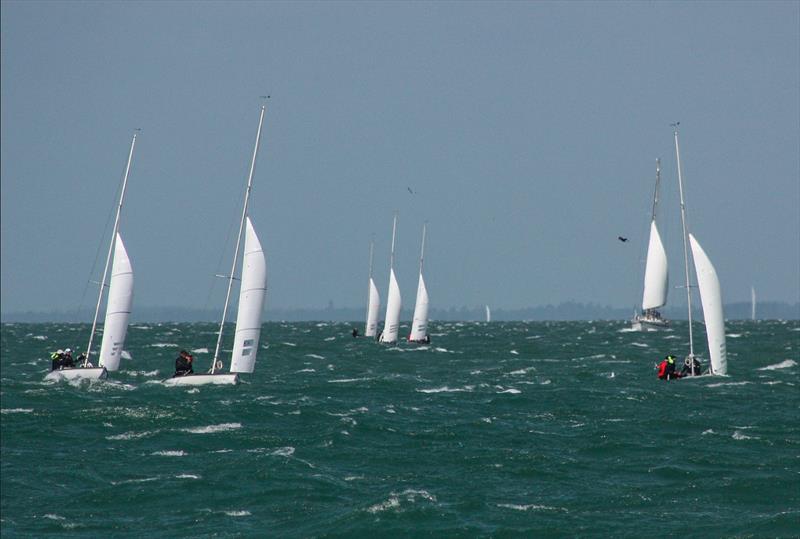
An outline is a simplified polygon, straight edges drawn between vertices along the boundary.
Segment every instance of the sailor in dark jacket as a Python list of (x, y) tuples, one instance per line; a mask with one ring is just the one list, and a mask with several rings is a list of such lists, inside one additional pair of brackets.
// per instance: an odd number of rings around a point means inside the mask
[(680, 373), (681, 377), (686, 376), (696, 376), (701, 375), (702, 367), (699, 361), (693, 356), (690, 356), (685, 359), (684, 365)]
[(189, 353), (183, 350), (178, 354), (180, 355), (176, 358), (175, 367), (175, 372), (174, 377), (187, 375), (188, 374), (192, 374), (193, 370), (192, 366), (193, 358)]

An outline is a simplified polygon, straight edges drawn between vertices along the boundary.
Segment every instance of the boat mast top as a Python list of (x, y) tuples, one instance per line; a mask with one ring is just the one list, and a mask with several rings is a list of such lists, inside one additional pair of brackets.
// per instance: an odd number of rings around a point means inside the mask
[(229, 276), (225, 302), (212, 364), (210, 372), (213, 375), (216, 371), (223, 334), (223, 330), (225, 322), (235, 274), (236, 270), (242, 235), (247, 214), (249, 199), (251, 191), (257, 156), (259, 148), (263, 122), (265, 113), (266, 105), (262, 103), (260, 114), (256, 138), (251, 162), (250, 166), (242, 213), (232, 266)]
[(694, 357), (693, 342), (692, 317), (691, 294), (689, 270), (688, 237), (684, 196), (678, 137), (678, 129), (679, 121), (675, 124), (672, 124), (674, 131), (674, 137), (678, 175), (680, 199), (681, 217), (682, 224), (685, 268), (685, 282), (687, 297), (689, 336), (690, 357)]
[(427, 220), (423, 225), (422, 241), (421, 248), (420, 260), (419, 271), (421, 275), (423, 270), (424, 254), (426, 236), (426, 232)]
[(654, 196), (652, 208), (652, 221), (656, 221), (656, 212), (657, 208), (659, 191), (660, 181), (660, 160), (658, 157), (656, 160), (656, 179), (654, 192)]
[(398, 214), (397, 209), (394, 213), (393, 226), (392, 239), (390, 259), (390, 269), (393, 269), (394, 264), (395, 248), (396, 227)]
[(87, 368), (92, 347), (93, 339), (96, 329), (99, 312), (102, 301), (108, 270), (118, 231), (121, 212), (122, 209), (128, 181), (136, 139), (141, 129), (136, 129), (134, 133), (130, 147), (119, 200), (117, 207), (114, 225), (106, 260), (102, 278), (99, 285), (99, 293), (91, 330), (84, 361), (82, 366)]
[(369, 277), (371, 281), (373, 274), (373, 265), (374, 243), (374, 237), (370, 242), (370, 247), (369, 268)]

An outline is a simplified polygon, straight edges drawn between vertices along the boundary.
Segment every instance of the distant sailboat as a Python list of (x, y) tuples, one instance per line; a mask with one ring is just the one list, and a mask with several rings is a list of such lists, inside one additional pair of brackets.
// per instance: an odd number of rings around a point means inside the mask
[(641, 330), (647, 328), (656, 328), (668, 326), (668, 322), (662, 316), (658, 309), (666, 304), (667, 300), (668, 280), (668, 267), (666, 253), (656, 223), (656, 217), (660, 180), (660, 160), (656, 159), (656, 179), (654, 193), (648, 250), (646, 262), (642, 305), (643, 313), (635, 315), (631, 325), (634, 330)]
[(751, 320), (756, 320), (756, 294), (755, 290), (753, 286), (751, 286)]
[[(235, 384), (239, 382), (238, 373), (250, 373), (254, 371), (261, 329), (261, 319), (266, 292), (267, 278), (266, 259), (260, 242), (248, 214), (248, 206), (261, 136), (265, 108), (262, 104), (254, 149), (248, 177), (242, 214), (230, 275), (228, 277), (228, 287), (213, 360), (209, 372), (204, 374), (189, 374), (168, 379), (163, 382), (167, 385), (174, 386), (180, 385)], [(240, 244), (244, 231), (244, 250), (239, 299), (233, 348), (229, 373), (220, 372), (224, 366), (219, 358), (222, 344), (223, 332), (239, 255)]]
[(370, 246), (369, 280), (368, 289), (368, 299), (366, 323), (364, 333), (366, 337), (375, 337), (377, 333), (377, 329), (380, 306), (380, 296), (376, 285), (373, 278), (373, 263), (374, 241), (370, 241)]
[(486, 323), (491, 322), (491, 311), (489, 305), (485, 305), (485, 321), (488, 322)]
[(390, 262), (390, 273), (385, 320), (383, 330), (380, 336), (380, 342), (393, 344), (397, 342), (399, 327), (399, 318), (402, 304), (399, 286), (395, 275), (394, 268), (395, 240), (396, 235), (397, 213), (394, 214), (393, 227)]
[[(119, 232), (121, 211), (123, 204), (136, 140), (138, 133), (135, 133), (132, 139), (115, 218), (113, 230), (102, 278), (99, 284), (99, 293), (88, 343), (82, 364), (75, 367), (51, 371), (44, 379), (51, 380), (74, 380), (83, 379), (94, 380), (105, 379), (109, 371), (113, 372), (118, 370), (125, 340), (132, 303), (133, 287), (133, 273), (131, 263)], [(89, 362), (94, 338), (110, 263), (112, 267), (101, 346), (97, 368)]]
[(430, 337), (427, 332), (428, 324), (429, 299), (423, 275), (423, 267), (426, 232), (426, 224), (423, 224), (423, 228), (420, 259), (419, 266), (419, 277), (417, 294), (411, 332), (408, 338), (408, 342), (423, 343), (430, 343)]
[(695, 237), (687, 231), (682, 175), (680, 159), (677, 126), (674, 131), (674, 137), (677, 163), (684, 248), (685, 278), (687, 298), (689, 337), (689, 354), (686, 359), (687, 366), (695, 359), (692, 326), (691, 290), (689, 274), (689, 261), (687, 240), (691, 247), (703, 311), (710, 359), (710, 365), (709, 374), (722, 375), (727, 374), (727, 361), (724, 320), (720, 283), (715, 269), (707, 255)]

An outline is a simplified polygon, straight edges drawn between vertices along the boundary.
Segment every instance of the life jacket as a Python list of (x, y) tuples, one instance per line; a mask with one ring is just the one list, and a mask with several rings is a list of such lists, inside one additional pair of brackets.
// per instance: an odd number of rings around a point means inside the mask
[(658, 376), (659, 378), (663, 378), (666, 376), (667, 360), (663, 360), (660, 364), (658, 368)]

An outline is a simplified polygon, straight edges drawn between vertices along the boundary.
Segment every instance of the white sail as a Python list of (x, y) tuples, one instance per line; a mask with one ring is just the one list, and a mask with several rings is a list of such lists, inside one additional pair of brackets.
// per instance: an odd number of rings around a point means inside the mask
[(400, 291), (393, 268), (391, 267), (385, 320), (383, 332), (381, 336), (381, 342), (392, 343), (396, 342), (398, 337), (400, 311), (402, 306)]
[(485, 305), (485, 312), (486, 322), (491, 322), (491, 311), (489, 305)]
[(751, 320), (756, 320), (756, 294), (755, 289), (752, 285), (751, 288)]
[(712, 373), (723, 375), (727, 373), (727, 365), (724, 318), (720, 283), (715, 269), (707, 255), (693, 235), (689, 233), (689, 238), (691, 246), (701, 299), (706, 330)]
[(233, 350), (230, 368), (231, 373), (252, 373), (254, 369), (258, 348), (261, 329), (261, 319), (265, 300), (267, 281), (267, 270), (264, 252), (249, 217), (247, 217), (244, 247), (243, 265), (240, 288), (240, 294)]
[(646, 264), (642, 305), (643, 310), (655, 309), (665, 305), (667, 300), (668, 282), (668, 271), (667, 258), (665, 250), (657, 228), (655, 220), (651, 222), (650, 236)]
[(131, 311), (133, 296), (133, 273), (131, 263), (120, 235), (117, 233), (113, 257), (112, 272), (110, 281), (102, 341), (99, 359), (99, 365), (104, 367), (109, 371), (117, 371), (119, 366)]
[(370, 337), (375, 337), (377, 333), (377, 329), (380, 306), (380, 298), (378, 290), (373, 278), (370, 276), (369, 283), (368, 308), (365, 331), (365, 336)]
[(427, 335), (429, 300), (426, 287), (422, 273), (420, 272), (415, 307), (412, 324), (412, 329), (409, 337), (409, 341), (420, 341), (425, 339)]

